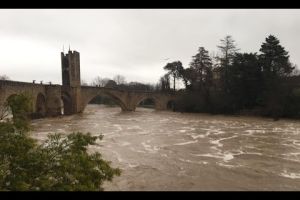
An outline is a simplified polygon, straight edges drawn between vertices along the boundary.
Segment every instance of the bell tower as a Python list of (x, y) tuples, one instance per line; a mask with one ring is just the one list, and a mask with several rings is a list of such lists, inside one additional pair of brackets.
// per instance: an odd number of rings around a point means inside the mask
[(80, 56), (79, 52), (69, 50), (67, 54), (63, 52), (61, 52), (61, 56), (62, 78), (62, 90), (64, 94), (64, 99), (63, 97), (64, 105), (64, 113), (67, 114), (72, 114), (77, 113), (81, 111), (81, 89), (80, 68)]
[(62, 52), (61, 55), (62, 73), (62, 85), (67, 86), (79, 86), (81, 85), (80, 76), (80, 57), (79, 52), (75, 51), (70, 51), (70, 49), (66, 55)]

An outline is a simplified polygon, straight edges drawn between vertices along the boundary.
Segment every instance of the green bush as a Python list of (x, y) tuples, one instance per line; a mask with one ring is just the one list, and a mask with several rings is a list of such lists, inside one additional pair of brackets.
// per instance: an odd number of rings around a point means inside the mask
[(88, 146), (95, 145), (97, 140), (103, 138), (102, 134), (98, 136), (93, 136), (89, 133), (85, 134), (78, 132), (67, 135), (55, 134), (49, 134), (47, 140), (39, 145), (36, 140), (28, 136), (28, 122), (26, 118), (26, 103), (21, 103), (20, 99), (25, 98), (18, 96), (11, 99), (7, 105), (12, 106), (13, 117), (13, 121), (1, 122), (0, 125), (0, 190), (9, 191), (20, 191), (24, 190), (35, 191), (99, 191), (103, 190), (102, 185), (104, 181), (111, 181), (114, 176), (119, 176), (121, 172), (120, 169), (111, 167), (109, 162), (103, 159), (100, 153), (88, 153)]

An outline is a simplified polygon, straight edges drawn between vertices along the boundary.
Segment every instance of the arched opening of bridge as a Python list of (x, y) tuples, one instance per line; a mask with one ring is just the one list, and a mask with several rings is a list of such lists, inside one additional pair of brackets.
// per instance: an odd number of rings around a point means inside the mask
[(175, 101), (173, 100), (171, 100), (167, 102), (167, 110), (171, 110), (174, 111), (175, 109)]
[(102, 94), (98, 94), (90, 99), (87, 106), (84, 111), (86, 112), (97, 109), (106, 108), (112, 109), (118, 111), (118, 112), (123, 110), (124, 107), (121, 101), (116, 97), (115, 97), (112, 95), (104, 93), (100, 93)]
[(6, 98), (6, 101), (1, 104), (0, 107), (0, 122), (3, 121), (8, 120), (6, 119), (11, 119), (13, 117), (11, 109), (8, 105), (7, 107), (7, 103), (9, 99), (14, 97), (15, 96), (17, 95), (15, 94), (13, 94)]
[(33, 113), (32, 118), (41, 118), (46, 116), (46, 100), (44, 95), (40, 93), (37, 95), (35, 109), (35, 113)]
[(147, 109), (155, 109), (155, 105), (156, 103), (154, 98), (145, 98), (141, 100), (138, 104), (136, 110), (137, 108), (137, 110), (146, 108)]
[(66, 93), (63, 93), (61, 97), (61, 114), (64, 115), (69, 115), (73, 114), (72, 111), (72, 103), (70, 95)]

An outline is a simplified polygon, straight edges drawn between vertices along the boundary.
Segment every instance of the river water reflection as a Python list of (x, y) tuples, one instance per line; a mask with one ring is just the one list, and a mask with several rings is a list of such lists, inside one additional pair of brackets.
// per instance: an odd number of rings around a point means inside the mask
[(41, 140), (46, 138), (47, 133), (52, 132), (69, 133), (73, 131), (91, 132), (93, 134), (103, 134), (105, 138), (90, 150), (102, 152), (105, 159), (112, 161), (112, 166), (121, 168), (123, 172), (121, 176), (116, 178), (111, 182), (104, 185), (105, 190), (215, 190), (300, 190), (300, 121), (292, 120), (281, 120), (275, 122), (269, 119), (254, 117), (240, 117), (216, 115), (179, 113), (140, 108), (135, 112), (121, 112), (121, 108), (95, 105), (88, 105), (83, 114), (35, 120), (32, 123), (33, 127), (32, 136)]

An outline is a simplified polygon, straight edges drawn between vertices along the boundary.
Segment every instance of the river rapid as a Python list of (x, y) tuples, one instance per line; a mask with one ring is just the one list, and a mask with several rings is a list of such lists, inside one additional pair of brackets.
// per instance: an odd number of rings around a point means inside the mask
[(106, 160), (112, 161), (112, 167), (119, 167), (122, 171), (121, 176), (114, 178), (112, 182), (104, 183), (104, 189), (118, 191), (128, 190), (132, 191), (141, 190), (165, 190), (169, 191), (178, 190), (196, 191), (219, 190), (300, 190), (300, 120), (283, 120), (275, 121), (267, 118), (239, 116), (241, 117), (204, 114), (179, 113), (168, 111), (156, 111), (152, 109), (139, 108), (134, 112), (123, 112), (117, 107), (106, 107), (102, 105), (88, 105), (82, 114), (34, 120), (32, 122), (32, 137), (42, 140), (46, 139), (47, 134), (55, 132), (67, 134), (73, 131), (90, 132), (95, 135), (104, 134), (103, 140), (98, 141), (98, 145), (92, 147), (90, 151), (99, 151)]

